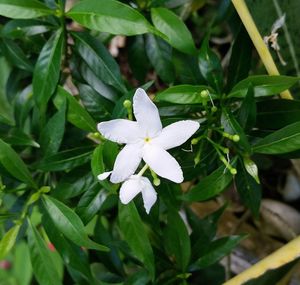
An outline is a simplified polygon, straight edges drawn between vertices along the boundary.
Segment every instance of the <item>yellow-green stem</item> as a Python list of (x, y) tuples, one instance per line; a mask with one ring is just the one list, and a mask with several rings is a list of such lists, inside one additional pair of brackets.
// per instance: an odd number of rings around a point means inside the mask
[[(231, 0), (244, 25), (257, 51), (267, 71), (271, 75), (280, 75), (268, 48), (264, 42), (255, 24), (246, 4), (244, 0)], [(294, 99), (287, 89), (280, 94), (281, 98), (286, 99)]]
[(245, 271), (226, 282), (222, 285), (232, 285), (243, 284), (250, 280), (258, 277), (265, 273), (268, 270), (275, 269), (280, 267), (294, 260), (300, 256), (300, 237), (296, 238), (281, 248), (265, 258)]

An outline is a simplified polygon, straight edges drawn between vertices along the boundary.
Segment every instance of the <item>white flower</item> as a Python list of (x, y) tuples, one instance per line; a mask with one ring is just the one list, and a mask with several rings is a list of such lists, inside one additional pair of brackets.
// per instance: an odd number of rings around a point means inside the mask
[[(144, 208), (145, 208), (147, 214), (149, 214), (150, 210), (156, 201), (157, 199), (157, 194), (151, 183), (148, 178), (144, 177), (140, 175), (131, 175), (122, 185), (120, 189), (120, 194), (119, 192), (120, 199), (123, 204), (127, 204), (132, 200), (133, 200), (141, 191), (144, 204)], [(112, 172), (111, 170), (110, 172), (106, 172), (97, 176), (99, 180), (103, 180), (107, 178)]]
[[(110, 181), (114, 183), (119, 183), (125, 180), (134, 174), (142, 159), (143, 159), (156, 174), (177, 183), (181, 183), (183, 179), (182, 169), (176, 160), (166, 150), (176, 147), (182, 144), (194, 134), (200, 126), (198, 122), (187, 120), (176, 122), (162, 129), (162, 125), (157, 108), (147, 95), (143, 89), (140, 88), (136, 90), (133, 99), (133, 109), (135, 117), (137, 121), (133, 121), (122, 119), (117, 119), (99, 123), (97, 127), (100, 133), (106, 138), (117, 143), (126, 144), (117, 157), (111, 175)], [(108, 173), (101, 174), (108, 177)]]
[(153, 206), (157, 199), (157, 194), (153, 187), (148, 178), (141, 176), (137, 175), (133, 175), (123, 183), (120, 189), (120, 199), (123, 204), (128, 204), (135, 196), (141, 192), (144, 204), (144, 208), (145, 208), (147, 214), (149, 214), (151, 207)]

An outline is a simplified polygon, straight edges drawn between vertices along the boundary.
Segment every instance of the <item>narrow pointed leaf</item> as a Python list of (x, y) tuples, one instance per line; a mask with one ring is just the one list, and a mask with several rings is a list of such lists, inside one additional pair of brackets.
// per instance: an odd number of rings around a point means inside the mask
[(36, 229), (31, 223), (28, 218), (28, 242), (30, 250), (31, 261), (35, 277), (40, 284), (47, 285), (63, 285), (61, 280), (57, 269), (50, 254), (50, 250), (45, 244), (45, 242), (40, 235)]
[(19, 180), (26, 183), (31, 186), (35, 188), (36, 187), (35, 183), (32, 178), (30, 173), (25, 164), (16, 152), (7, 144), (2, 140), (0, 138), (0, 161), (4, 168), (13, 176)]
[(27, 19), (54, 14), (54, 11), (50, 9), (45, 5), (39, 1), (35, 0), (0, 0), (0, 15), (10, 18), (21, 19)]
[(49, 99), (56, 89), (60, 74), (60, 68), (63, 50), (64, 43), (64, 39), (62, 29), (60, 29), (47, 41), (42, 50), (38, 58), (36, 65), (34, 69), (33, 80), (33, 94), (38, 107), (44, 109)]
[(147, 33), (151, 30), (151, 26), (144, 17), (137, 11), (129, 6), (118, 1), (110, 0), (86, 0), (80, 2), (71, 9), (67, 14), (71, 18), (82, 25), (91, 29), (112, 34), (134, 35)]
[(151, 11), (151, 17), (155, 27), (166, 36), (167, 41), (175, 48), (185, 53), (191, 54), (195, 54), (196, 50), (193, 39), (191, 34), (182, 20), (175, 14), (171, 11), (165, 8), (152, 8)]
[(90, 239), (85, 231), (84, 224), (76, 213), (71, 209), (65, 205), (61, 202), (49, 196), (44, 195), (42, 201), (43, 201), (43, 205), (45, 209), (51, 218), (53, 222), (60, 232), (61, 232), (69, 239), (79, 246), (83, 246), (92, 249), (105, 251), (108, 249), (104, 246), (94, 242)]
[(153, 278), (155, 272), (153, 251), (141, 219), (135, 206), (133, 202), (132, 202), (127, 205), (123, 205), (119, 202), (119, 222), (121, 230), (123, 234), (133, 253), (143, 262), (151, 277)]
[(0, 242), (0, 258), (1, 260), (5, 258), (6, 256), (10, 251), (14, 245), (18, 234), (20, 229), (20, 225), (14, 225), (9, 231), (5, 233)]

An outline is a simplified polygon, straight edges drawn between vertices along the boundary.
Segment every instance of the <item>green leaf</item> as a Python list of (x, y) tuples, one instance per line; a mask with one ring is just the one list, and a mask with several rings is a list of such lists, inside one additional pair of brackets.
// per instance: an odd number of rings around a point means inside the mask
[(101, 121), (109, 119), (113, 108), (113, 104), (108, 100), (95, 91), (95, 90), (88, 85), (82, 84), (78, 84), (79, 91), (79, 95), (81, 99), (83, 104), (87, 110), (97, 121)]
[(36, 189), (36, 185), (32, 178), (30, 173), (25, 164), (16, 152), (7, 144), (2, 140), (0, 138), (0, 161), (4, 168), (14, 177), (21, 181), (26, 183)]
[(65, 127), (65, 119), (66, 107), (66, 103), (64, 103), (58, 111), (58, 112), (51, 117), (48, 121), (46, 125), (43, 129), (41, 133), (39, 141), (44, 158), (45, 157), (55, 154), (58, 150), (60, 146), (61, 142), (63, 138)]
[(76, 167), (88, 162), (90, 160), (92, 152), (92, 148), (88, 146), (84, 146), (86, 147), (80, 147), (72, 149), (62, 151), (52, 155), (45, 157), (40, 161), (34, 165), (35, 168), (40, 169), (44, 171), (56, 171), (69, 170)]
[(256, 76), (251, 76), (243, 80), (236, 84), (230, 92), (228, 97), (233, 97), (242, 98), (246, 96), (249, 88), (250, 84), (254, 87), (254, 96), (257, 97), (269, 96), (277, 94), (286, 90), (292, 86), (300, 80), (296, 77), (284, 76), (278, 76), (258, 75)]
[(56, 267), (50, 254), (50, 249), (46, 246), (44, 241), (36, 229), (31, 223), (28, 218), (28, 242), (30, 250), (31, 261), (35, 277), (40, 284), (47, 285), (59, 285), (63, 283), (60, 279), (58, 271)]
[(300, 121), (300, 100), (293, 100), (277, 99), (275, 100), (264, 100), (257, 103), (257, 115), (256, 126), (263, 129), (272, 129), (270, 130), (282, 128), (290, 124)]
[(21, 241), (16, 244), (15, 251), (13, 271), (16, 278), (18, 282), (17, 284), (20, 285), (29, 285), (33, 283), (31, 283), (32, 275), (32, 267), (30, 257), (30, 253), (28, 245), (25, 241)]
[(74, 47), (76, 52), (79, 54), (82, 59), (89, 67), (95, 74), (98, 77), (104, 82), (117, 88), (120, 92), (126, 93), (127, 91), (122, 79), (119, 67), (114, 59), (102, 43), (98, 40), (87, 33), (83, 32), (79, 33), (72, 33), (73, 38), (75, 39), (75, 43)]
[(150, 63), (147, 57), (145, 46), (145, 40), (143, 36), (144, 35), (138, 35), (138, 36), (130, 38), (128, 38), (129, 43), (128, 44), (128, 59), (130, 67), (131, 70), (135, 78), (141, 82), (144, 82), (145, 79), (148, 71), (149, 71)]
[(123, 205), (119, 202), (119, 225), (125, 239), (129, 245), (133, 253), (143, 262), (151, 277), (153, 279), (155, 275), (154, 257), (150, 242), (144, 228), (143, 223), (133, 202), (132, 202), (127, 205)]
[[(202, 85), (176, 85), (178, 86), (174, 86), (170, 87), (159, 93), (155, 96), (155, 101), (160, 101), (178, 104), (202, 104), (203, 100), (200, 95), (201, 91), (205, 90), (209, 90), (210, 92), (214, 92), (213, 91), (210, 87)], [(210, 93), (213, 99), (216, 98), (216, 95)]]
[(261, 199), (262, 194), (260, 185), (257, 182), (254, 177), (256, 176), (258, 178), (257, 174), (254, 176), (248, 173), (250, 169), (252, 173), (253, 166), (251, 166), (251, 170), (249, 164), (251, 163), (246, 160), (246, 164), (244, 161), (245, 166), (241, 165), (238, 169), (238, 173), (235, 180), (237, 189), (243, 202), (251, 211), (253, 215), (257, 218), (258, 218)]
[[(61, 255), (67, 268), (71, 276), (77, 281), (75, 277), (80, 276), (80, 280), (84, 279), (85, 281), (89, 281), (89, 284), (93, 284), (93, 278), (90, 270), (87, 256), (85, 252), (78, 246), (77, 246), (65, 238), (57, 228), (47, 213), (43, 217), (43, 225), (48, 236), (51, 241), (54, 245), (56, 249)], [(74, 270), (76, 273), (78, 274), (74, 274)]]
[(203, 84), (204, 80), (200, 72), (199, 67), (197, 63), (197, 57), (181, 53), (174, 50), (173, 53), (173, 61), (178, 79), (179, 79), (182, 84), (192, 84), (196, 85)]
[(253, 45), (249, 36), (246, 30), (242, 24), (241, 25), (240, 30), (237, 35), (234, 41), (232, 48), (228, 70), (227, 87), (229, 90), (236, 84), (240, 81), (248, 76), (251, 66), (252, 53)]
[(76, 212), (79, 216), (83, 222), (85, 224), (86, 224), (91, 221), (100, 209), (104, 202), (105, 202), (108, 195), (107, 191), (104, 190), (99, 187), (99, 184), (96, 184), (96, 185), (90, 188), (84, 193), (80, 199), (76, 208)]
[(184, 223), (182, 219), (176, 211), (169, 211), (168, 216), (168, 220), (167, 225), (163, 233), (164, 240), (164, 244), (169, 255), (174, 255), (177, 263), (182, 272), (186, 272), (186, 269), (189, 263), (190, 258), (191, 254), (191, 247), (189, 235), (187, 231), (186, 225)]
[(253, 152), (257, 153), (272, 154), (278, 154), (292, 152), (300, 149), (300, 122), (296, 122), (285, 127), (269, 135), (258, 141), (253, 147)]
[(113, 0), (86, 0), (80, 2), (71, 9), (66, 15), (82, 25), (88, 28), (99, 31), (117, 35), (120, 34), (129, 36), (132, 35), (143, 34), (149, 32), (153, 29), (144, 17), (139, 12), (127, 5)]
[(40, 146), (37, 142), (33, 140), (33, 138), (29, 135), (25, 133), (20, 129), (16, 128), (12, 128), (7, 134), (7, 136), (3, 138), (5, 141), (7, 143), (11, 145), (22, 146), (30, 146), (34, 147), (39, 148)]
[(249, 88), (246, 96), (243, 100), (240, 108), (238, 114), (238, 120), (240, 124), (243, 128), (245, 130), (251, 130), (253, 126), (254, 127), (256, 120), (256, 104), (254, 96), (254, 94), (252, 86), (249, 86)]
[(182, 52), (189, 54), (195, 54), (196, 50), (193, 39), (191, 34), (182, 20), (175, 14), (171, 11), (165, 8), (151, 8), (151, 15), (152, 21), (154, 25), (158, 30), (164, 34), (166, 38), (170, 45)]
[(70, 122), (77, 127), (84, 130), (91, 132), (95, 132), (96, 130), (96, 124), (92, 117), (89, 114), (78, 102), (72, 95), (63, 88), (59, 86), (58, 87), (57, 91), (57, 95), (55, 98), (54, 102), (57, 108), (59, 109), (63, 103), (66, 97), (68, 101), (67, 119)]
[(245, 168), (249, 175), (251, 175), (258, 184), (260, 184), (258, 173), (258, 169), (257, 166), (254, 161), (253, 161), (248, 157), (244, 157), (243, 159), (243, 163)]
[(172, 49), (170, 45), (161, 39), (153, 35), (149, 34), (146, 37), (146, 50), (148, 58), (152, 65), (155, 70), (159, 76), (164, 82), (169, 83), (174, 82), (175, 78), (175, 72), (172, 61)]
[(243, 129), (239, 124), (234, 116), (231, 112), (224, 108), (222, 110), (221, 122), (223, 127), (224, 127), (224, 131), (232, 135), (236, 135), (235, 134), (239, 135), (240, 139), (237, 143), (237, 145), (242, 147), (244, 151), (249, 152), (250, 152), (250, 145), (245, 133)]
[(225, 170), (225, 166), (221, 166), (209, 175), (204, 178), (194, 187), (188, 192), (184, 195), (182, 197), (183, 200), (188, 201), (204, 201), (212, 198), (216, 196), (226, 189), (228, 187), (232, 180), (232, 174), (230, 174), (229, 170)]
[(214, 241), (207, 246), (205, 251), (201, 257), (195, 263), (198, 268), (203, 268), (211, 265), (215, 263), (225, 256), (229, 254), (238, 244), (239, 242), (245, 238), (245, 236), (236, 236), (232, 235), (232, 236), (221, 238)]
[(45, 44), (39, 56), (34, 69), (33, 78), (33, 95), (36, 102), (39, 108), (45, 109), (45, 107), (52, 94), (53, 94), (57, 86), (60, 75), (60, 68), (63, 50), (64, 44), (64, 38), (62, 29), (59, 29), (56, 33), (52, 35), (50, 39)]
[(10, 18), (21, 19), (27, 19), (54, 14), (54, 11), (50, 9), (42, 3), (40, 1), (32, 0), (0, 0), (0, 15)]
[(31, 72), (33, 71), (33, 66), (32, 64), (26, 56), (20, 46), (13, 41), (9, 39), (3, 39), (3, 51), (13, 64), (19, 68)]
[(4, 259), (6, 256), (10, 251), (14, 245), (18, 234), (20, 229), (21, 225), (15, 225), (8, 231), (5, 233), (0, 242), (0, 259)]
[(48, 214), (51, 218), (52, 221), (60, 232), (62, 233), (69, 239), (79, 246), (83, 246), (91, 249), (100, 250), (106, 251), (108, 249), (104, 246), (96, 243), (89, 239), (89, 238), (85, 231), (84, 225), (81, 220), (75, 212), (71, 209), (59, 201), (49, 196), (44, 195), (42, 199), (43, 205)]
[(210, 85), (219, 93), (222, 91), (223, 85), (223, 71), (220, 60), (216, 54), (210, 49), (208, 37), (206, 37), (203, 42), (200, 49), (198, 59), (199, 68), (202, 75), (209, 84)]

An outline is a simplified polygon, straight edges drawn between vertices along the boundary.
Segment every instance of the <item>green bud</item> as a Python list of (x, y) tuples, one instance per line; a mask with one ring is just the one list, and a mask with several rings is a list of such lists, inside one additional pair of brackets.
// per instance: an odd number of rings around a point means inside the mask
[(240, 136), (236, 134), (232, 136), (232, 140), (235, 142), (238, 142), (240, 140)]
[(211, 109), (211, 110), (213, 113), (217, 112), (218, 108), (215, 106), (214, 105)]
[(204, 99), (206, 99), (209, 95), (209, 91), (207, 90), (203, 90), (200, 92), (200, 96)]
[(198, 156), (197, 155), (194, 159), (194, 164), (197, 165), (200, 163), (200, 157)]
[(230, 172), (232, 175), (236, 175), (237, 174), (237, 170), (235, 168), (231, 168), (230, 171)]
[(126, 99), (123, 103), (123, 106), (127, 109), (131, 108), (132, 106), (132, 102), (131, 101), (127, 99), (127, 101)]
[(38, 192), (41, 193), (46, 193), (50, 192), (51, 188), (48, 186), (42, 186), (39, 190)]
[(191, 141), (192, 146), (193, 145), (196, 145), (199, 141), (199, 139), (197, 138), (193, 138)]
[(159, 186), (161, 182), (159, 178), (155, 178), (153, 181), (153, 183), (155, 186)]

